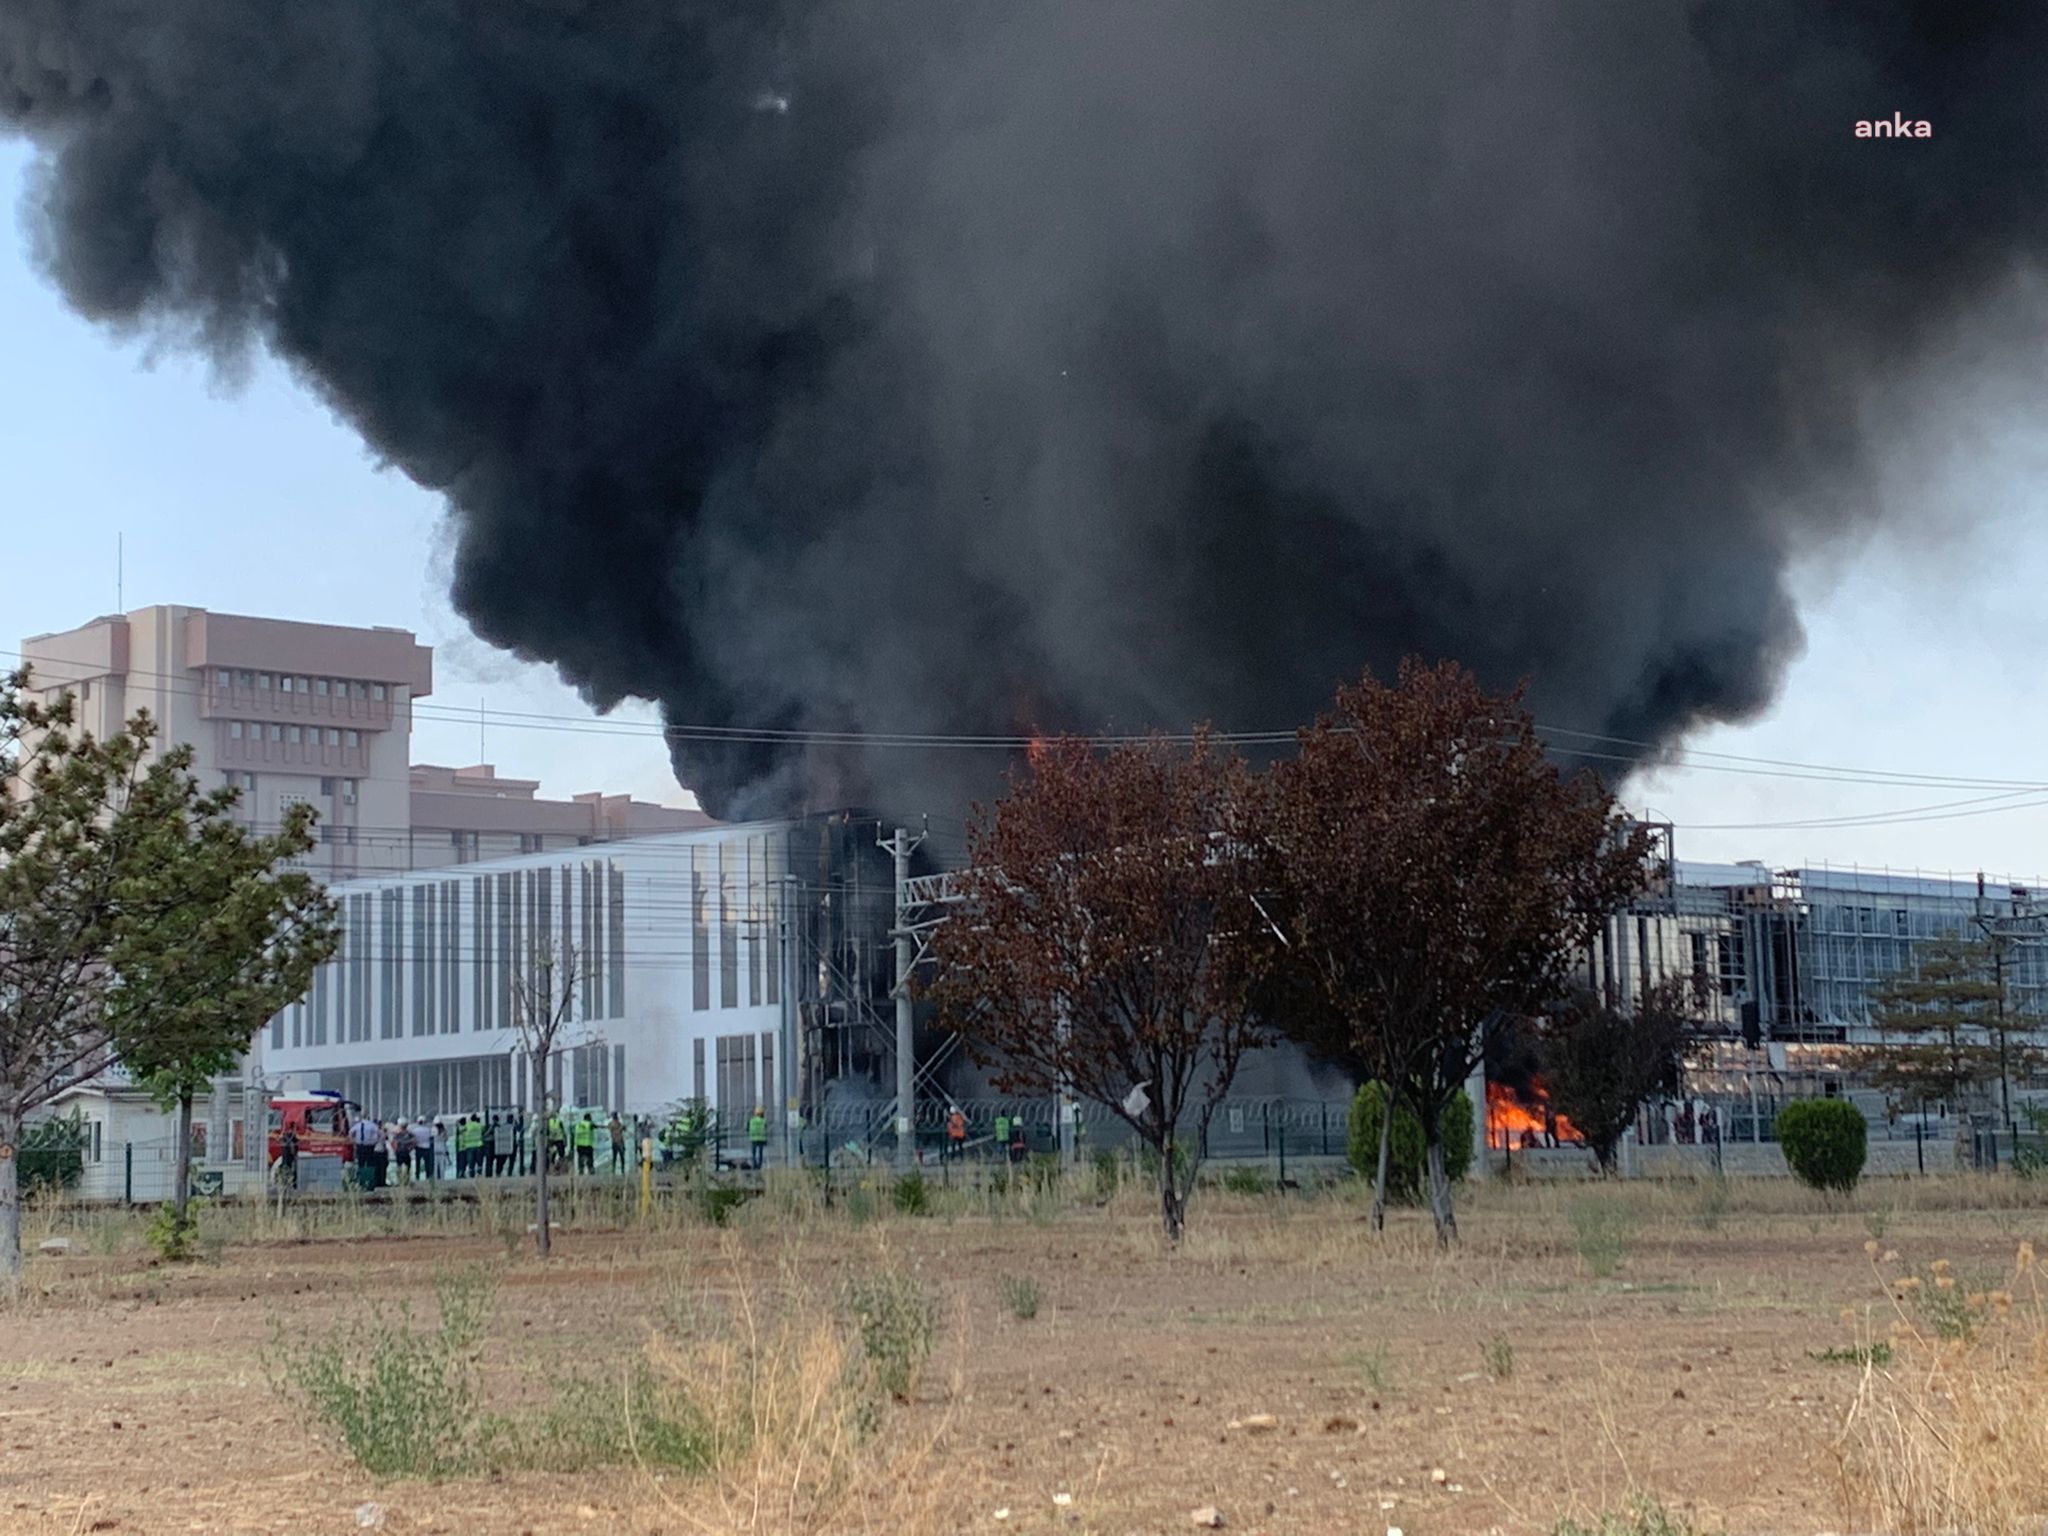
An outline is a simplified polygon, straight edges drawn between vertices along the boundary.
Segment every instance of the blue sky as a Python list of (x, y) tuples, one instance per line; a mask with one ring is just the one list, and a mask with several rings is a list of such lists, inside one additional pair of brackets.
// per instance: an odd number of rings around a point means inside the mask
[[(435, 704), (591, 721), (592, 713), (545, 668), (525, 665), (471, 638), (446, 601), (440, 505), (397, 472), (383, 468), (284, 370), (266, 360), (231, 388), (198, 360), (99, 330), (70, 315), (34, 269), (18, 211), (28, 150), (0, 141), (0, 466), (0, 517), (9, 571), (0, 608), (0, 647), (116, 608), (116, 534), (125, 539), (125, 605), (170, 602), (324, 622), (407, 626), (437, 648)], [(1698, 752), (1911, 775), (2048, 783), (2041, 594), (2048, 586), (2048, 520), (2043, 513), (2042, 439), (2021, 417), (2025, 380), (1979, 359), (1995, 348), (1962, 326), (1939, 391), (1894, 393), (1873, 405), (1873, 426), (1889, 443), (1883, 489), (1897, 534), (1808, 553), (1797, 574), (1810, 640), (1771, 713), (1753, 724), (1704, 733), (1688, 746)], [(1677, 823), (1680, 856), (2048, 875), (2048, 805), (2020, 795), (1980, 815), (1989, 787), (1853, 783), (1701, 755), (1698, 767), (1658, 768), (1627, 785), (1627, 801)], [(491, 724), (485, 758), (559, 796), (600, 787), (683, 804), (657, 736), (628, 732), (588, 734)], [(467, 763), (478, 759), (477, 724), (423, 720), (415, 730), (417, 759)], [(1925, 809), (1932, 819), (1847, 827), (1790, 827), (1781, 823)], [(629, 707), (612, 718), (651, 721), (652, 710)]]

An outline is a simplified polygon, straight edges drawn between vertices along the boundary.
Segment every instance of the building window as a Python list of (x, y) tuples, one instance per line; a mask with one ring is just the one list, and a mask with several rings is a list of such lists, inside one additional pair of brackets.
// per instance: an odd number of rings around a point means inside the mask
[(329, 692), (329, 681), (324, 678), (314, 679), (314, 691), (317, 696), (326, 696)]
[(341, 739), (339, 729), (329, 727), (326, 731), (326, 745), (330, 747), (338, 746)]
[(288, 739), (291, 744), (302, 744), (302, 728), (295, 724), (288, 727)]
[(365, 684), (360, 681), (356, 681), (353, 685), (354, 698), (363, 699), (367, 697), (367, 690)]
[(288, 675), (279, 675), (278, 686), (281, 692), (289, 693), (293, 691), (294, 679)]
[(384, 701), (386, 697), (386, 686), (382, 683), (372, 684), (372, 698), (377, 701)]
[(244, 723), (238, 720), (229, 723), (229, 735), (231, 740), (242, 740), (244, 736)]
[(231, 679), (230, 674), (227, 670), (216, 670), (216, 686), (220, 688), (226, 688), (230, 686)]
[(273, 722), (269, 727), (269, 740), (274, 743), (282, 742), (282, 725)]
[(320, 794), (331, 797), (336, 792), (336, 780), (332, 777), (321, 777), (320, 782)]
[(268, 690), (271, 686), (271, 674), (265, 673), (259, 673), (257, 676), (257, 687), (261, 690)]
[(360, 744), (360, 735), (358, 731), (351, 729), (345, 732), (345, 742), (347, 747), (356, 749)]

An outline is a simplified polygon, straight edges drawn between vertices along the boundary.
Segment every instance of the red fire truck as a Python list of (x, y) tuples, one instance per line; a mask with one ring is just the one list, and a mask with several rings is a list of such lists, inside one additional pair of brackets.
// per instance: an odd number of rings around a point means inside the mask
[(315, 1090), (282, 1095), (269, 1101), (268, 1157), (273, 1164), (280, 1154), (283, 1132), (289, 1128), (297, 1133), (299, 1157), (339, 1156), (343, 1162), (353, 1162), (353, 1149), (348, 1132), (348, 1106), (338, 1092)]

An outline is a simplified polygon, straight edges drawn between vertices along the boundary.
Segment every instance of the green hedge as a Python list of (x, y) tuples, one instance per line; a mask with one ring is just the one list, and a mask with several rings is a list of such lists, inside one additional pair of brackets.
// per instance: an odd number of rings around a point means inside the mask
[(1794, 1102), (1776, 1114), (1775, 1133), (1792, 1174), (1804, 1183), (1816, 1189), (1846, 1193), (1855, 1187), (1867, 1156), (1867, 1124), (1861, 1111), (1844, 1099), (1821, 1098)]
[[(1389, 1157), (1388, 1191), (1390, 1198), (1411, 1201), (1422, 1197), (1425, 1174), (1425, 1146), (1421, 1124), (1411, 1108), (1403, 1102), (1395, 1114)], [(1371, 1081), (1359, 1089), (1350, 1112), (1349, 1158), (1354, 1168), (1368, 1181), (1376, 1175), (1380, 1129), (1386, 1096), (1382, 1085)], [(1472, 1161), (1474, 1126), (1472, 1105), (1469, 1096), (1461, 1092), (1451, 1100), (1443, 1116), (1444, 1159), (1447, 1173), (1454, 1182), (1464, 1177)]]
[(36, 1187), (71, 1188), (82, 1178), (83, 1153), (87, 1132), (80, 1118), (51, 1118), (28, 1127), (23, 1131), (19, 1145), (18, 1177), (23, 1191)]

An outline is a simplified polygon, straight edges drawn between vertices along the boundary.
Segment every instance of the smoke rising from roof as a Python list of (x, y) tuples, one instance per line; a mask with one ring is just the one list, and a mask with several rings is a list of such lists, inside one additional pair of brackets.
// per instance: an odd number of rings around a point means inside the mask
[[(0, 14), (0, 121), (41, 147), (27, 218), (41, 261), (79, 313), (234, 358), (271, 347), (382, 455), (446, 498), (457, 533), (455, 603), (486, 640), (556, 666), (600, 706), (641, 695), (683, 725), (997, 733), (1021, 726), (1286, 728), (1313, 712), (1338, 678), (1414, 653), (1460, 658), (1497, 685), (1527, 676), (1544, 719), (1654, 742), (1764, 708), (1801, 640), (1784, 575), (1796, 552), (1878, 516), (1859, 385), (1911, 366), (1917, 344), (2039, 252), (2048, 160), (2033, 81), (2048, 25), (2044, 6), (1708, 0), (1688, 7), (1211, 0), (501, 0), (100, 0), (10, 0)], [(676, 738), (677, 774), (725, 816), (860, 799), (921, 809), (983, 785), (988, 755), (785, 747)], [(1856, 140), (1853, 123), (1899, 113), (1933, 123), (1931, 140)]]

